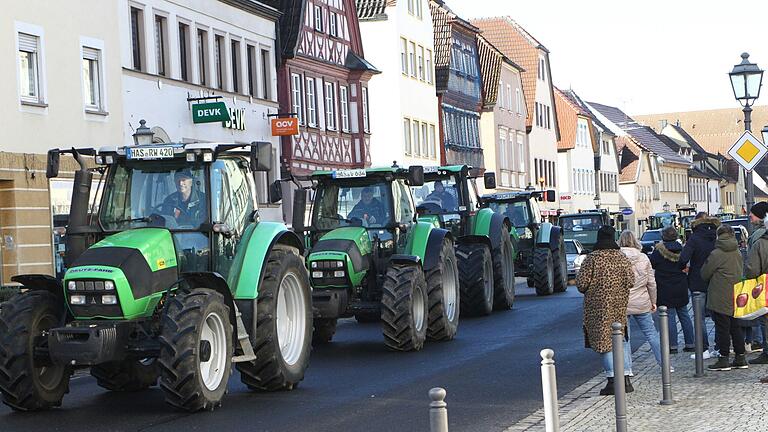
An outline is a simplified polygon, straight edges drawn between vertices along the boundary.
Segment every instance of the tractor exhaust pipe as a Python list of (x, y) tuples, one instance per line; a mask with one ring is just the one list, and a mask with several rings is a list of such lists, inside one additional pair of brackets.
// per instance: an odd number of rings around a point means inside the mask
[(90, 193), (93, 177), (93, 173), (87, 169), (85, 160), (82, 155), (73, 149), (73, 155), (80, 166), (79, 170), (75, 172), (69, 217), (69, 226), (67, 227), (65, 263), (66, 267), (70, 267), (75, 260), (87, 249), (87, 240), (84, 230), (89, 226), (88, 213)]

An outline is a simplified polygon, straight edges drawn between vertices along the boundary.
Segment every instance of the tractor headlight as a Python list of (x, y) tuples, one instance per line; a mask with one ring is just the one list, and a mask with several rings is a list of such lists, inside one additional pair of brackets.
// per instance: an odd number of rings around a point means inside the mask
[(315, 261), (314, 260), (311, 264), (311, 268), (316, 269), (314, 268), (318, 268), (318, 263)]
[(101, 300), (102, 304), (107, 305), (113, 305), (117, 304), (117, 296), (115, 295), (102, 295)]
[(104, 284), (104, 289), (107, 291), (112, 291), (115, 289), (113, 281), (105, 281)]
[(323, 277), (323, 272), (321, 271), (313, 271), (312, 273), (312, 277), (318, 279)]
[(342, 261), (335, 261), (335, 267), (339, 268), (343, 268), (344, 264), (344, 262)]
[(82, 305), (86, 304), (86, 297), (83, 295), (72, 295), (70, 298), (70, 303), (73, 305)]
[(68, 290), (72, 291), (76, 290), (76, 282), (74, 281), (69, 281), (67, 285), (68, 286)]
[(343, 271), (335, 271), (334, 273), (334, 277), (339, 278), (341, 278), (345, 276), (345, 272)]
[(195, 162), (196, 160), (196, 155), (193, 153), (190, 152), (186, 153), (186, 161), (189, 162)]

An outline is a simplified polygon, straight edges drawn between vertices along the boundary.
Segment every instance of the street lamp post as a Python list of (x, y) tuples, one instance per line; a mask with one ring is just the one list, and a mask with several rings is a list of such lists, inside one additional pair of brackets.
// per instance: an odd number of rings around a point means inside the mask
[(601, 201), (599, 196), (597, 195), (595, 195), (594, 199), (593, 197), (593, 202), (595, 206), (596, 209), (600, 209)]
[[(751, 132), (751, 120), (752, 106), (759, 97), (763, 75), (763, 71), (756, 64), (749, 62), (749, 54), (745, 52), (741, 54), (742, 60), (740, 64), (735, 65), (729, 75), (735, 98), (743, 107), (745, 130)], [(747, 211), (749, 211), (754, 203), (754, 189), (752, 171), (745, 170), (745, 182)], [(749, 228), (751, 234), (752, 228), (750, 223)]]
[(153, 144), (154, 133), (146, 125), (146, 121), (142, 119), (140, 122), (140, 126), (138, 127), (133, 135), (134, 142), (137, 146)]
[(670, 205), (666, 201), (662, 207), (662, 208), (664, 212), (669, 212), (670, 210)]

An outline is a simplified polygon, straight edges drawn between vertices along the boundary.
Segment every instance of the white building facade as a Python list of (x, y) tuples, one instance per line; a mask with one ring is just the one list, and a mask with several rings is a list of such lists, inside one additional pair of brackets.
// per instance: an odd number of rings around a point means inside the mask
[[(560, 207), (566, 214), (595, 208), (594, 199), (596, 192), (593, 143), (589, 119), (579, 116), (575, 125), (577, 131), (571, 131), (570, 135), (575, 135), (574, 146), (567, 150), (561, 150), (558, 154), (558, 162), (557, 166), (560, 183), (559, 191)], [(561, 127), (573, 126), (561, 120)], [(568, 132), (562, 132), (562, 136), (568, 136)]]

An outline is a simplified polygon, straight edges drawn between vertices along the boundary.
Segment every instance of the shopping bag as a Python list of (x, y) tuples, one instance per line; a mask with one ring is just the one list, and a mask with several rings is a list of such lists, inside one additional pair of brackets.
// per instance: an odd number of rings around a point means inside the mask
[(766, 275), (764, 274), (757, 278), (744, 280), (738, 283), (734, 284), (734, 318), (752, 320), (768, 313), (768, 301), (766, 297)]

